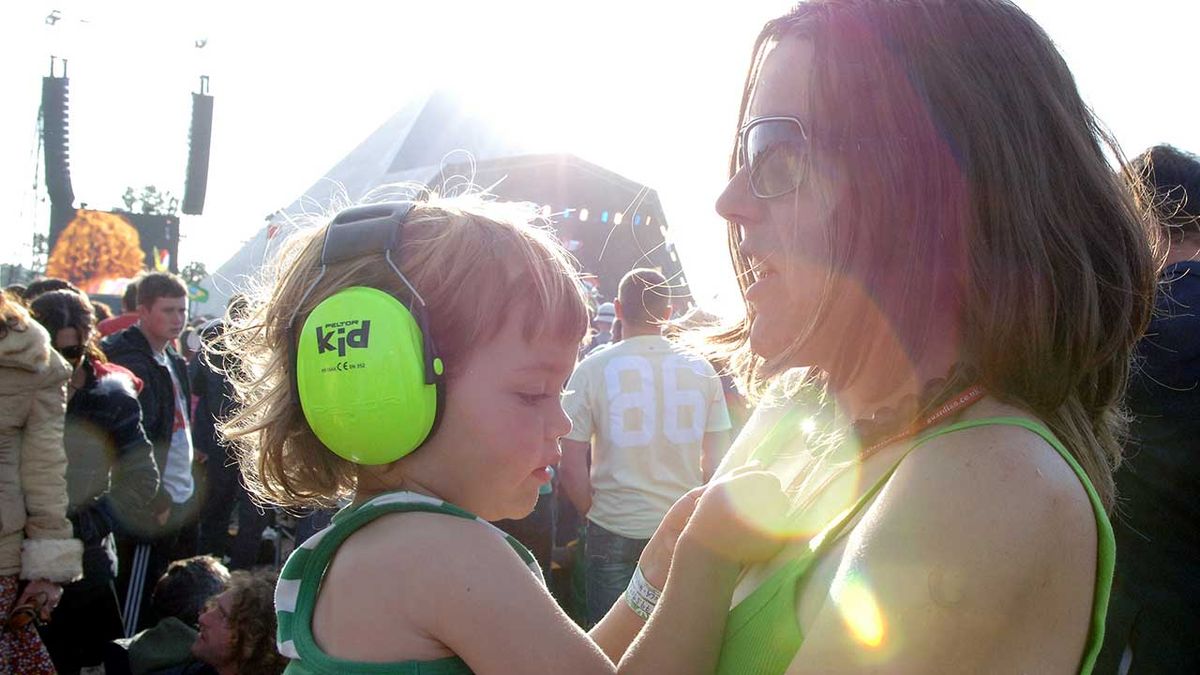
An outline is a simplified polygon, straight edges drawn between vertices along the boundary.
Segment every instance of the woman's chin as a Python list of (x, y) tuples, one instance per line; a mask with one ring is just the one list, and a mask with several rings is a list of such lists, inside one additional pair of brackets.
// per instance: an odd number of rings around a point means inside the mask
[(754, 354), (764, 359), (770, 359), (777, 356), (786, 350), (794, 336), (787, 335), (786, 331), (778, 330), (779, 326), (772, 326), (769, 320), (756, 316), (751, 325), (749, 336), (749, 342), (751, 350)]

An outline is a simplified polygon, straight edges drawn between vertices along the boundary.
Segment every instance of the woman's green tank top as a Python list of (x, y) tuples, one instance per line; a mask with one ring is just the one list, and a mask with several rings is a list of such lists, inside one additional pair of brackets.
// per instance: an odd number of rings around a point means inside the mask
[(292, 553), (282, 569), (276, 590), (277, 646), (281, 654), (291, 659), (285, 673), (292, 675), (320, 674), (325, 675), (456, 675), (472, 673), (466, 664), (456, 656), (429, 661), (410, 661), (394, 663), (366, 663), (334, 658), (324, 653), (316, 644), (311, 631), (311, 622), (322, 580), (338, 547), (354, 532), (383, 515), (399, 512), (430, 512), (479, 521), (489, 532), (504, 539), (544, 585), (542, 573), (531, 553), (516, 540), (493, 525), (458, 507), (435, 498), (404, 491), (382, 494), (358, 506), (347, 507), (335, 515), (329, 527), (312, 536)]
[[(899, 461), (849, 509), (841, 515), (813, 540), (808, 549), (776, 571), (732, 609), (728, 616), (717, 673), (722, 674), (747, 673), (767, 675), (785, 672), (804, 641), (797, 620), (796, 600), (816, 563), (847, 530), (847, 526), (869, 504), (891, 477), (904, 457)], [(1112, 527), (1098, 496), (1084, 471), (1056, 437), (1042, 424), (1017, 417), (996, 417), (955, 423), (922, 436), (905, 452), (905, 456), (923, 443), (938, 436), (969, 428), (999, 424), (1023, 427), (1037, 434), (1053, 446), (1074, 471), (1086, 490), (1093, 507), (1097, 524), (1098, 550), (1092, 615), (1088, 637), (1081, 659), (1080, 673), (1090, 674), (1102, 643), (1115, 559), (1115, 546)], [(762, 447), (771, 447), (774, 439), (769, 437)], [(788, 427), (781, 423), (775, 431)]]

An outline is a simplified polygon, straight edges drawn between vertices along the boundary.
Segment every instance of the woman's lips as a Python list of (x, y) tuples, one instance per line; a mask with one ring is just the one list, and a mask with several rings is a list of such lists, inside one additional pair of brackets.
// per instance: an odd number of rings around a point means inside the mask
[(777, 275), (776, 271), (772, 268), (766, 265), (760, 263), (752, 268), (754, 272), (755, 280), (746, 290), (746, 300), (753, 302), (756, 297), (761, 297), (764, 290)]

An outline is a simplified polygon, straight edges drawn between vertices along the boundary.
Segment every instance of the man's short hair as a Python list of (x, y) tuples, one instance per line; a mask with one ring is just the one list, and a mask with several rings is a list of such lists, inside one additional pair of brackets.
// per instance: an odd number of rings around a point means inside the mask
[(187, 625), (195, 627), (209, 599), (221, 593), (229, 582), (230, 574), (227, 568), (217, 559), (209, 554), (173, 561), (156, 583), (152, 596), (152, 607), (158, 618), (176, 617)]
[(138, 305), (138, 285), (141, 278), (135, 278), (128, 283), (122, 297), (122, 308), (124, 312), (129, 313), (136, 312)]
[(187, 296), (187, 289), (182, 279), (174, 274), (166, 272), (152, 272), (141, 278), (137, 283), (137, 289), (138, 305), (149, 308), (153, 306), (154, 302), (160, 298), (175, 298)]
[(1142, 181), (1147, 191), (1151, 193), (1155, 216), (1160, 226), (1176, 241), (1183, 236), (1200, 234), (1200, 156), (1180, 150), (1170, 145), (1162, 144), (1150, 148), (1133, 160), (1133, 168)]
[(621, 279), (618, 290), (618, 296), (622, 309), (622, 318), (627, 325), (651, 326), (661, 323), (666, 319), (671, 295), (665, 278), (658, 270), (647, 268), (638, 268), (630, 271)]

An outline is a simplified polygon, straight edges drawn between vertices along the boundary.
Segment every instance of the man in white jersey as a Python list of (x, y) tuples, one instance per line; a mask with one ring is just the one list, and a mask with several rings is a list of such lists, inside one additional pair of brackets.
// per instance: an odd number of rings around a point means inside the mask
[(588, 624), (595, 624), (622, 594), (632, 575), (643, 548), (672, 504), (684, 493), (708, 481), (729, 444), (730, 420), (719, 379), (711, 365), (668, 341), (661, 333), (671, 313), (669, 288), (663, 276), (653, 269), (634, 269), (621, 280), (614, 310), (624, 329), (622, 341), (588, 356), (578, 365), (567, 386), (563, 405), (574, 426), (562, 440), (561, 484), (580, 513), (586, 515), (586, 599)]
[(134, 532), (118, 532), (121, 563), (117, 587), (126, 589), (126, 609), (127, 631), (136, 630), (140, 607), (148, 607), (148, 593), (142, 592), (147, 580), (157, 579), (171, 560), (192, 556), (196, 545), (195, 521), (199, 503), (193, 472), (194, 455), (190, 431), (190, 392), (186, 364), (171, 345), (184, 329), (187, 316), (187, 290), (181, 279), (171, 273), (154, 272), (144, 276), (138, 283), (138, 323), (104, 339), (102, 346), (109, 359), (133, 372), (144, 383), (139, 395), (145, 431), (154, 448), (154, 457), (161, 476), (160, 488), (144, 521), (137, 524)]

